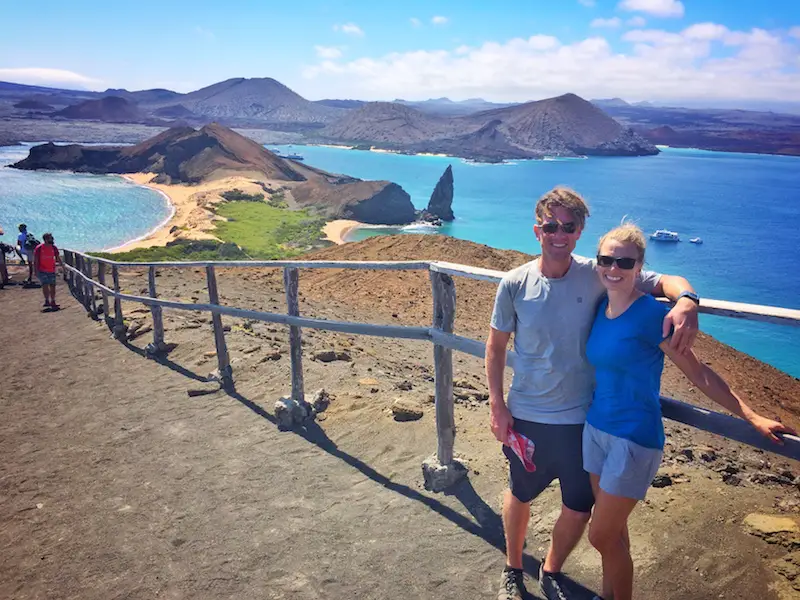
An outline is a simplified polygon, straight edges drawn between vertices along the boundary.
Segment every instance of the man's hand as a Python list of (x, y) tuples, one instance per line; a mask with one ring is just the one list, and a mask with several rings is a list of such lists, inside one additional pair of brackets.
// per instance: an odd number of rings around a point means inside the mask
[(505, 445), (508, 445), (508, 430), (513, 426), (513, 418), (505, 403), (501, 400), (497, 401), (490, 401), (490, 424), (491, 430), (498, 441)]
[(696, 303), (688, 298), (681, 298), (669, 312), (665, 317), (663, 324), (663, 329), (662, 333), (665, 338), (669, 335), (671, 330), (674, 329), (670, 342), (670, 346), (678, 352), (682, 354), (688, 351), (692, 348), (698, 332), (698, 307)]
[(780, 445), (784, 444), (783, 440), (778, 437), (775, 433), (787, 433), (793, 435), (797, 435), (797, 433), (794, 429), (776, 421), (763, 417), (759, 415), (755, 415), (750, 421), (752, 426), (762, 434), (773, 442)]

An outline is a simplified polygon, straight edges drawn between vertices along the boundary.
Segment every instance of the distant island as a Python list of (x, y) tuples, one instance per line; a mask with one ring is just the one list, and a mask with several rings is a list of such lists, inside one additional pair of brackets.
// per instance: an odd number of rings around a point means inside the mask
[[(111, 124), (118, 128), (124, 123), (152, 128), (169, 125), (203, 126), (212, 121), (236, 128), (263, 143), (286, 141), (313, 143), (333, 143), (411, 153), (435, 153), (488, 162), (516, 159), (582, 155), (633, 156), (657, 154), (659, 149), (631, 129), (620, 124), (597, 107), (573, 94), (540, 101), (511, 105), (493, 104), (480, 99), (458, 102), (441, 99), (425, 102), (370, 102), (329, 100), (314, 102), (305, 99), (282, 84), (270, 78), (250, 79), (236, 78), (186, 94), (157, 89), (134, 92), (112, 89), (102, 92), (84, 92), (0, 83), (0, 105), (10, 117), (0, 120), (0, 127), (23, 124), (37, 131), (60, 128), (69, 123), (88, 128)], [(70, 134), (54, 135), (50, 133), (45, 139), (72, 139)], [(139, 130), (134, 141), (141, 141), (143, 135)]]
[(649, 102), (630, 103), (618, 97), (588, 101), (569, 93), (553, 98), (523, 103), (496, 103), (477, 98), (459, 101), (441, 98), (418, 101), (397, 99), (392, 102), (367, 102), (356, 99), (308, 100), (272, 78), (232, 78), (186, 94), (164, 89), (141, 90), (109, 89), (99, 92), (51, 88), (0, 82), (0, 144), (8, 144), (23, 140), (138, 143), (174, 125), (200, 127), (215, 122), (231, 127), (262, 144), (299, 143), (333, 144), (406, 153), (439, 153), (480, 161), (495, 162), (510, 159), (584, 155), (633, 156), (656, 154), (658, 145), (726, 151), (800, 155), (800, 115), (762, 111), (658, 106)]

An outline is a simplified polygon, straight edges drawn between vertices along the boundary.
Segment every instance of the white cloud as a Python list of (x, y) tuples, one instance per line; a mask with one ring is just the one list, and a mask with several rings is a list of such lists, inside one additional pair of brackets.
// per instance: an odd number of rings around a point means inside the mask
[(800, 26), (794, 26), (796, 27), (792, 27), (789, 31), (790, 36), (800, 40)]
[(316, 53), (319, 58), (326, 59), (330, 60), (340, 58), (342, 55), (342, 50), (337, 47), (330, 47), (322, 46), (316, 45), (318, 46), (314, 46)]
[(435, 25), (442, 25), (447, 24), (449, 20), (447, 17), (443, 16), (435, 16), (431, 19), (431, 23)]
[(595, 0), (578, 0), (581, 5), (588, 7), (594, 7), (596, 3)]
[(597, 18), (591, 21), (590, 27), (595, 28), (617, 28), (621, 26), (623, 21), (618, 17), (614, 17), (606, 19), (602, 18)]
[(410, 18), (410, 23), (415, 27), (420, 27), (421, 25), (421, 20), (415, 17), (411, 17), (413, 18)]
[(353, 23), (347, 23), (343, 24), (335, 24), (333, 27), (334, 31), (342, 32), (346, 34), (358, 37), (362, 37), (365, 35), (363, 30), (357, 25)]
[(66, 86), (70, 88), (76, 87), (82, 89), (87, 89), (92, 87), (100, 81), (75, 72), (67, 70), (48, 68), (0, 68), (0, 80), (30, 85), (51, 86), (61, 87)]
[(603, 36), (592, 36), (576, 42), (563, 43), (555, 37), (543, 35), (511, 39), (501, 42), (489, 41), (477, 46), (455, 45), (450, 49), (397, 52), (381, 56), (367, 56), (348, 61), (323, 61), (304, 70), (303, 77), (327, 96), (355, 97), (372, 100), (400, 97), (415, 99), (443, 96), (460, 99), (478, 96), (499, 101), (527, 101), (573, 92), (587, 98), (620, 96), (634, 100), (770, 100), (800, 96), (796, 41), (761, 29), (733, 31), (715, 23), (698, 23), (678, 32), (670, 32), (654, 29), (635, 29), (623, 34), (623, 48), (613, 47)]
[(627, 20), (626, 24), (627, 26), (640, 28), (646, 26), (647, 22), (643, 17), (637, 15)]
[(685, 29), (682, 34), (685, 37), (692, 40), (720, 40), (724, 38), (730, 33), (727, 27), (722, 25), (708, 22), (710, 23), (702, 23), (693, 25)]
[(215, 36), (214, 33), (206, 29), (201, 26), (196, 26), (194, 30), (196, 34), (210, 41), (215, 40)]
[(618, 7), (623, 10), (642, 12), (658, 17), (682, 17), (684, 14), (684, 6), (682, 2), (678, 0), (622, 0)]

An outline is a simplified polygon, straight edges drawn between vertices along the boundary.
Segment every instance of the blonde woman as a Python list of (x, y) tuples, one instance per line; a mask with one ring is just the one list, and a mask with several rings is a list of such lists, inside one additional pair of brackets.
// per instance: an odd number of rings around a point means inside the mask
[(664, 438), (659, 398), (660, 383), (665, 353), (696, 386), (712, 400), (747, 421), (763, 435), (780, 444), (777, 432), (794, 433), (791, 428), (757, 414), (734, 393), (720, 376), (698, 359), (692, 351), (681, 353), (675, 351), (663, 336), (662, 324), (668, 308), (652, 297), (637, 290), (636, 285), (644, 261), (646, 242), (641, 230), (627, 223), (607, 233), (600, 240), (597, 258), (597, 273), (608, 295), (600, 304), (586, 347), (587, 360), (595, 367), (596, 386), (583, 433), (583, 464), (590, 477), (595, 496), (595, 505), (589, 531), (589, 541), (602, 555), (603, 575), (603, 600), (628, 600), (632, 597), (633, 569), (628, 540), (627, 521), (638, 501), (643, 500), (661, 462)]

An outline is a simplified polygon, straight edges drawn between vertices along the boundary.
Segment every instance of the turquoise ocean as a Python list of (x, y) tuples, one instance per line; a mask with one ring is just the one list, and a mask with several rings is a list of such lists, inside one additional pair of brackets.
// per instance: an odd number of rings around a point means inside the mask
[(116, 247), (126, 242), (146, 235), (171, 216), (171, 206), (163, 195), (150, 189), (136, 185), (120, 177), (60, 172), (32, 172), (13, 169), (6, 166), (27, 157), (30, 146), (0, 147), (0, 225), (5, 233), (0, 239), (9, 244), (15, 243), (20, 223), (26, 223), (30, 232), (40, 239), (45, 231), (53, 232), (57, 246), (83, 250), (101, 250)]
[[(703, 297), (800, 309), (800, 158), (669, 149), (654, 157), (569, 159), (512, 162), (496, 165), (473, 163), (456, 158), (401, 155), (297, 145), (281, 149), (302, 153), (309, 165), (366, 179), (388, 179), (403, 186), (417, 208), (424, 208), (439, 177), (449, 163), (453, 167), (455, 184), (454, 212), (457, 220), (442, 227), (440, 233), (497, 247), (536, 253), (539, 247), (532, 233), (534, 199), (555, 185), (568, 185), (585, 195), (593, 212), (576, 251), (592, 257), (598, 237), (625, 217), (638, 223), (647, 233), (662, 227), (678, 231), (684, 241), (675, 244), (651, 243), (648, 249), (648, 268), (687, 276)], [(2, 167), (26, 156), (28, 147), (0, 147), (0, 225), (6, 230), (5, 242), (14, 240), (17, 222), (26, 221), (36, 235), (51, 229), (60, 246), (94, 250), (112, 247), (146, 234), (169, 216), (169, 207), (162, 196), (117, 177), (18, 171)], [(762, 324), (705, 315), (700, 319), (703, 331), (794, 376), (800, 378), (800, 328)], [(351, 235), (354, 240), (387, 233), (426, 232), (430, 228), (360, 228)], [(688, 239), (697, 236), (705, 240), (703, 245), (689, 244)]]

